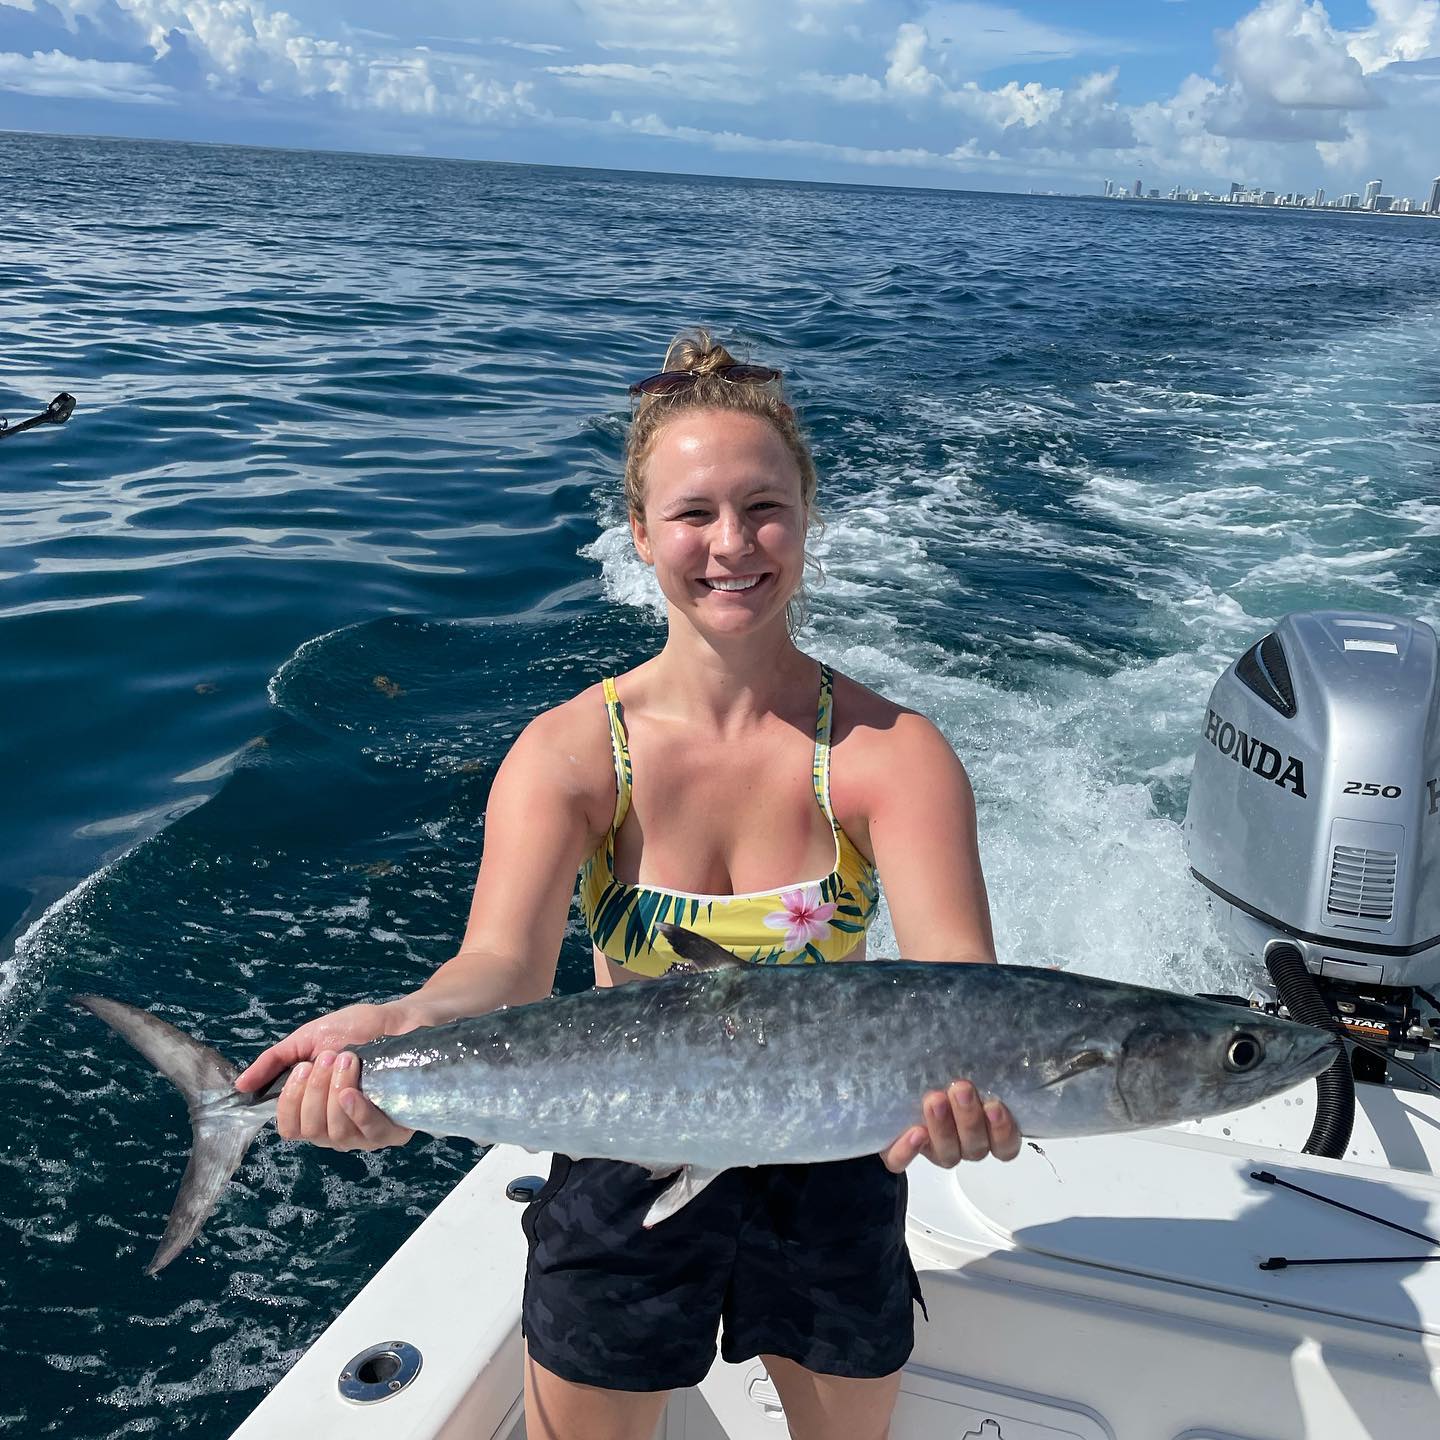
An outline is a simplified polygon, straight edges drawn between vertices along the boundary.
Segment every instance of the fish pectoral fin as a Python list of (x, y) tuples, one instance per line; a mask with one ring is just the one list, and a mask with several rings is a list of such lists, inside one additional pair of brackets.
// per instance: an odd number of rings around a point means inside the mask
[(743, 968), (744, 964), (734, 954), (702, 935), (669, 922), (659, 922), (654, 926), (684, 963), (670, 967), (672, 972), (691, 973), (730, 968)]
[(643, 1222), (644, 1228), (648, 1229), (675, 1214), (693, 1199), (724, 1171), (692, 1166), (681, 1167), (677, 1177), (653, 1202)]
[(1052, 1088), (1063, 1084), (1081, 1074), (1111, 1063), (1114, 1057), (1102, 1049), (1096, 1048), (1088, 1048), (1077, 1051), (1063, 1063), (1057, 1073), (1043, 1082), (1040, 1088)]

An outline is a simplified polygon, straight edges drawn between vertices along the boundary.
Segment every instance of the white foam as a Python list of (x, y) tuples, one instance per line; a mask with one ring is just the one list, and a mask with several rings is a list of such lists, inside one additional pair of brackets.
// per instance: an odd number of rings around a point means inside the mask
[(607, 526), (596, 539), (580, 551), (582, 555), (599, 563), (602, 570), (604, 593), (611, 602), (647, 610), (658, 618), (665, 614), (665, 602), (652, 569), (644, 564), (635, 551), (628, 525), (618, 523)]
[(290, 670), (298, 665), (306, 656), (324, 646), (328, 641), (355, 626), (347, 625), (312, 637), (301, 643), (290, 657), (280, 665), (267, 683), (267, 698), (273, 707), (282, 708), (281, 696), (284, 686), (285, 678)]
[(1416, 535), (1431, 538), (1440, 536), (1440, 505), (1417, 500), (1401, 502), (1395, 514), (1416, 526)]
[(72, 908), (110, 873), (128, 853), (128, 849), (102, 866), (48, 906), (16, 940), (11, 955), (0, 963), (0, 1026), (11, 1020), (11, 1007), (22, 986), (39, 983), (50, 958), (48, 950), (48, 932), (55, 920)]

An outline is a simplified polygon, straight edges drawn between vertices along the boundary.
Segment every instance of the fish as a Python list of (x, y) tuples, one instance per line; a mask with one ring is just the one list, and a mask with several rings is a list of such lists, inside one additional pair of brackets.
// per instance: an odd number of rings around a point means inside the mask
[[(682, 961), (659, 980), (554, 997), (351, 1047), (360, 1062), (359, 1087), (393, 1122), (431, 1134), (634, 1163), (648, 1168), (660, 1187), (644, 1223), (654, 1225), (676, 1213), (726, 1168), (772, 1163), (826, 1162), (881, 1152), (922, 1119), (922, 1096), (961, 1077), (1005, 1101), (1026, 1137), (1081, 1136), (1159, 1127), (1243, 1108), (1313, 1078), (1334, 1061), (1338, 1041), (1326, 1031), (1224, 1003), (1056, 969), (880, 960), (812, 967), (748, 965), (692, 931), (660, 926)], [(177, 1086), (189, 1108), (193, 1146), (178, 1195), (147, 1273), (162, 1270), (194, 1240), (259, 1131), (273, 1118), (285, 1074), (257, 1093), (235, 1091), (237, 1068), (214, 1050), (143, 1009), (92, 994), (73, 999), (109, 1025)]]

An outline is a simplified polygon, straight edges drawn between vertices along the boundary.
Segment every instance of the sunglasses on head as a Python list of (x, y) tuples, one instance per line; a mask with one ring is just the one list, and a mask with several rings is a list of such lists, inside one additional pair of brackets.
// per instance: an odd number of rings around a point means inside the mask
[(628, 393), (633, 398), (641, 396), (673, 396), (691, 388), (703, 378), (715, 377), (732, 384), (764, 384), (780, 379), (783, 372), (770, 367), (748, 364), (730, 364), (704, 372), (693, 370), (666, 371), (645, 378), (629, 386)]

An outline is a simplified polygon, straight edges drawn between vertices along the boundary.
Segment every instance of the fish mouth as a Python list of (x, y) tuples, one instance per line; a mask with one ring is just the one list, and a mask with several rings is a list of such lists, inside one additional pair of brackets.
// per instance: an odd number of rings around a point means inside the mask
[(1304, 1060), (1299, 1068), (1308, 1076), (1317, 1076), (1327, 1069), (1344, 1050), (1338, 1038), (1326, 1034)]

